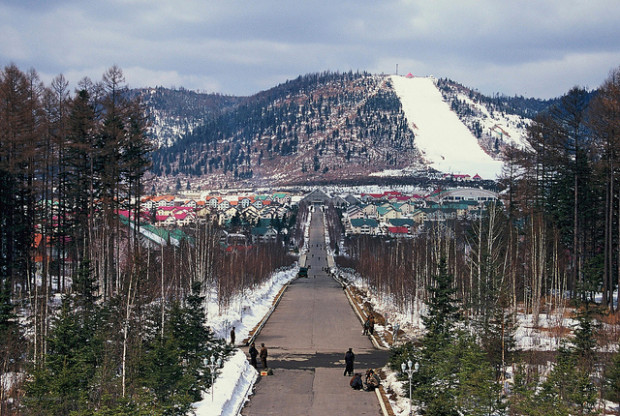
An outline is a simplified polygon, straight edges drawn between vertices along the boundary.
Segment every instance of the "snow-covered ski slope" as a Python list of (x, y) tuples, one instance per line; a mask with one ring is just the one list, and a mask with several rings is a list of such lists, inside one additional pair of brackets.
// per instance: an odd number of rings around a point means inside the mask
[(480, 147), (476, 138), (460, 120), (444, 100), (432, 77), (418, 77), (408, 78), (401, 76), (391, 76), (392, 84), (397, 95), (401, 101), (402, 107), (409, 124), (415, 135), (415, 144), (431, 167), (445, 173), (479, 175), (485, 179), (495, 179), (501, 172), (502, 162), (494, 160)]

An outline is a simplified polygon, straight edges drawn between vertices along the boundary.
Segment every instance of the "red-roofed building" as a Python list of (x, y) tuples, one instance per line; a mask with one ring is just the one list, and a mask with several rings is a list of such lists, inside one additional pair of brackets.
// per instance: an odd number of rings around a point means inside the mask
[(210, 196), (206, 197), (206, 202), (209, 207), (213, 208), (217, 208), (222, 199), (220, 198), (222, 197), (213, 196)]
[(195, 221), (196, 217), (195, 213), (193, 212), (189, 212), (181, 211), (183, 212), (176, 213), (175, 212), (174, 217), (178, 226), (185, 226), (189, 225)]
[(408, 228), (405, 226), (395, 226), (391, 227), (388, 227), (388, 232), (390, 236), (395, 237), (401, 237), (406, 236), (410, 233), (409, 232)]

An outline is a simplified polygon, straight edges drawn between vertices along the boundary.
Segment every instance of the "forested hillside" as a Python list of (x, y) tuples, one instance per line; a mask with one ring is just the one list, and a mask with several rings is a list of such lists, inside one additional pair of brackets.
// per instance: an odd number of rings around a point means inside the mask
[(239, 179), (250, 178), (261, 178), (292, 182), (301, 181), (310, 176), (349, 178), (387, 167), (404, 167), (416, 158), (413, 133), (407, 128), (397, 97), (388, 89), (383, 88), (384, 78), (358, 73), (335, 74), (324, 73), (301, 77), (249, 98), (233, 110), (225, 113), (201, 126), (169, 148), (161, 150), (154, 155), (153, 173), (157, 175), (169, 175), (184, 174), (196, 176), (207, 175)]
[[(171, 146), (159, 149), (153, 157), (153, 173), (160, 178), (180, 176), (202, 186), (222, 186), (237, 182), (255, 183), (274, 182), (285, 184), (347, 180), (368, 180), (368, 174), (389, 169), (417, 169), (426, 167), (415, 145), (415, 133), (409, 127), (389, 77), (364, 73), (325, 73), (305, 75), (245, 99), (228, 98), (227, 104), (236, 103), (204, 119), (203, 124), (190, 129)], [(553, 101), (503, 97), (489, 98), (449, 80), (438, 80), (437, 84), (447, 102), (477, 138), (484, 150), (500, 159), (506, 145), (520, 141), (530, 117), (549, 106)]]

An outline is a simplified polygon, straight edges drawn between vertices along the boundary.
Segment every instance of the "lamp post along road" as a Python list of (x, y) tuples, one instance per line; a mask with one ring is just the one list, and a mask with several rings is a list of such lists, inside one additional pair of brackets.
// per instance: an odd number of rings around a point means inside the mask
[(211, 377), (211, 382), (212, 402), (214, 399), (214, 384), (215, 370), (221, 367), (222, 366), (222, 362), (221, 358), (218, 357), (216, 362), (215, 354), (210, 357), (210, 363), (206, 366), (210, 369)]
[(412, 377), (414, 373), (418, 372), (419, 368), (419, 364), (417, 361), (414, 365), (411, 360), (407, 360), (407, 364), (401, 362), (401, 368), (402, 372), (408, 374), (409, 386), (409, 406), (410, 404), (409, 415), (412, 416)]

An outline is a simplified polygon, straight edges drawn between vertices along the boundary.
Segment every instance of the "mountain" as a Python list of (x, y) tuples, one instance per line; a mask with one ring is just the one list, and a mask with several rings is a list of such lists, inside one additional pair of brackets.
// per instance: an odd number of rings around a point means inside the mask
[[(403, 77), (350, 72), (340, 73), (326, 72), (302, 76), (249, 97), (202, 96), (171, 90), (172, 98), (166, 98), (167, 90), (147, 90), (145, 102), (156, 116), (152, 129), (162, 147), (154, 154), (152, 173), (163, 183), (186, 181), (203, 188), (267, 183), (298, 184), (367, 181), (377, 178), (410, 176), (433, 170), (450, 173), (477, 174), (491, 180), (500, 171), (502, 150), (508, 144), (521, 144), (531, 117), (549, 106), (553, 102), (519, 97), (487, 97), (450, 80), (439, 80), (429, 77)], [(172, 105), (176, 100), (181, 101), (178, 107)]]
[(139, 96), (142, 103), (146, 107), (150, 123), (150, 133), (158, 147), (168, 147), (176, 142), (180, 138), (192, 132), (194, 128), (205, 123), (205, 121), (235, 107), (244, 98), (214, 94), (207, 94), (184, 89), (171, 89), (160, 87), (148, 88), (134, 89), (130, 91), (130, 97)]

